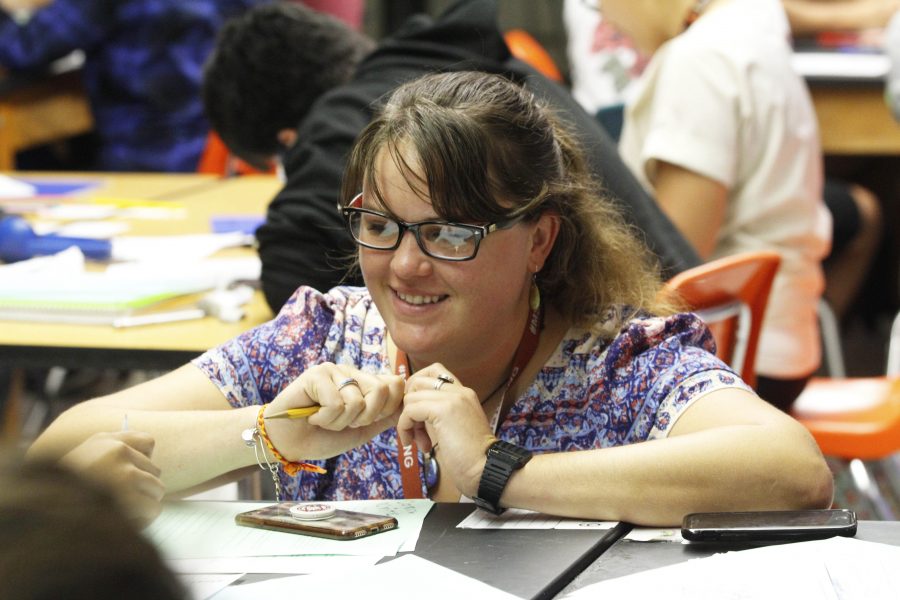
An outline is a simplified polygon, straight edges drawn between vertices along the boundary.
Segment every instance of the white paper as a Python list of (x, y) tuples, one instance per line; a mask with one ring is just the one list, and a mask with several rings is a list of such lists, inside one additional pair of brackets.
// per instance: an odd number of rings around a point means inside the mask
[(32, 185), (26, 182), (15, 179), (6, 175), (0, 174), (0, 199), (13, 199), (33, 197), (36, 193), (36, 188)]
[(495, 515), (481, 509), (477, 509), (457, 525), (458, 528), (467, 529), (610, 529), (618, 524), (617, 522), (584, 520), (564, 518), (522, 509), (512, 509), (505, 510), (501, 515)]
[(194, 260), (188, 258), (178, 261), (167, 260), (157, 261), (117, 263), (109, 266), (106, 270), (107, 275), (113, 277), (131, 277), (154, 281), (190, 281), (194, 289), (198, 291), (222, 288), (236, 281), (254, 281), (260, 279), (261, 269), (261, 261), (257, 255), (226, 258), (213, 258)]
[(42, 278), (59, 276), (77, 272), (83, 272), (85, 267), (85, 257), (79, 248), (74, 246), (54, 255), (33, 257), (33, 258), (7, 264), (0, 264), (0, 283), (5, 286), (12, 285), (17, 281), (24, 278), (38, 277)]
[(116, 211), (114, 206), (94, 204), (90, 203), (62, 203), (40, 209), (36, 212), (41, 219), (72, 220), (91, 220), (111, 218), (115, 215)]
[(684, 541), (679, 528), (661, 528), (639, 527), (634, 527), (623, 539), (635, 541), (665, 541), (681, 543)]
[(226, 573), (224, 574), (178, 574), (179, 579), (187, 590), (192, 600), (205, 600), (226, 587), (244, 575), (240, 573)]
[(250, 573), (308, 574), (313, 573), (345, 573), (373, 565), (384, 557), (378, 556), (322, 555), (298, 555), (294, 556), (274, 556), (174, 559), (165, 562), (174, 572), (182, 574)]
[(890, 61), (886, 55), (878, 53), (852, 52), (803, 52), (794, 52), (792, 59), (794, 70), (804, 77), (818, 77), (829, 78), (871, 80), (884, 79), (888, 74), (890, 67)]
[(118, 235), (125, 233), (130, 230), (129, 224), (121, 221), (76, 221), (60, 226), (53, 232), (60, 236), (90, 238), (93, 239), (110, 239)]
[(113, 240), (112, 256), (117, 261), (161, 261), (166, 260), (175, 262), (192, 259), (204, 258), (226, 248), (252, 245), (253, 237), (237, 232), (221, 234), (196, 234), (165, 236), (123, 236)]
[(414, 555), (404, 555), (386, 563), (349, 573), (345, 577), (337, 579), (332, 575), (312, 575), (280, 578), (226, 588), (214, 596), (213, 600), (294, 600), (298, 598), (388, 600), (426, 598), (430, 600), (457, 600), (461, 599), (496, 600), (522, 600), (513, 595)]
[(661, 588), (665, 590), (665, 600), (777, 600), (781, 599), (828, 600), (896, 600), (900, 589), (900, 547), (840, 537), (830, 539), (777, 545), (715, 555), (588, 585), (562, 597), (571, 600), (625, 597), (636, 599), (658, 600)]
[(338, 507), (349, 510), (394, 516), (398, 521), (397, 529), (350, 541), (340, 541), (236, 525), (233, 518), (237, 513), (260, 508), (263, 503), (186, 501), (166, 504), (160, 517), (145, 530), (145, 534), (156, 544), (165, 558), (170, 560), (192, 558), (231, 558), (249, 556), (324, 555), (391, 556), (408, 547), (410, 539), (417, 539), (425, 516), (433, 504), (432, 500), (365, 500), (333, 503)]

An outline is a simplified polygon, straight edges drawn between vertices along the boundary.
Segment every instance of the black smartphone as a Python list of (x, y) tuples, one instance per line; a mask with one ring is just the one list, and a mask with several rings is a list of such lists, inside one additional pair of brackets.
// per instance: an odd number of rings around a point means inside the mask
[(350, 540), (357, 539), (397, 528), (398, 523), (395, 517), (338, 509), (322, 503), (282, 502), (235, 515), (235, 523), (240, 525), (338, 540)]
[(766, 511), (740, 512), (712, 512), (687, 514), (683, 519), (681, 532), (684, 539), (692, 541), (794, 541), (820, 539), (836, 536), (855, 536), (857, 529), (857, 520), (854, 511), (845, 509), (825, 509), (820, 510)]

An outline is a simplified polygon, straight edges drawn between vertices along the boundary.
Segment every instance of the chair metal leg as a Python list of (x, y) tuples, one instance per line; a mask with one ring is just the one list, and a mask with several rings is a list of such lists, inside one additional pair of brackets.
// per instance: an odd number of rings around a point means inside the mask
[(874, 475), (879, 487), (886, 498), (889, 502), (895, 514), (900, 514), (900, 453), (896, 453), (881, 460), (871, 463), (871, 471)]
[(900, 375), (900, 312), (898, 312), (893, 321), (890, 332), (886, 370), (886, 376), (896, 376)]
[(849, 468), (849, 461), (831, 456), (825, 456), (826, 460), (834, 478), (834, 492), (833, 507), (850, 509), (855, 511), (859, 519), (874, 520), (878, 518), (869, 498), (861, 493), (857, 486)]
[(883, 494), (876, 481), (872, 476), (868, 467), (862, 460), (856, 459), (852, 459), (849, 465), (850, 472), (858, 490), (870, 501), (876, 513), (877, 517), (881, 520), (896, 520), (896, 516), (890, 504)]
[(2, 433), (3, 443), (13, 445), (19, 442), (21, 434), (21, 428), (24, 400), (25, 378), (25, 370), (21, 368), (13, 368), (8, 371), (9, 381), (7, 386), (5, 403), (3, 407)]
[(846, 370), (842, 347), (840, 331), (837, 319), (832, 309), (825, 299), (820, 299), (818, 305), (818, 311), (825, 361), (829, 376), (833, 378), (846, 378)]

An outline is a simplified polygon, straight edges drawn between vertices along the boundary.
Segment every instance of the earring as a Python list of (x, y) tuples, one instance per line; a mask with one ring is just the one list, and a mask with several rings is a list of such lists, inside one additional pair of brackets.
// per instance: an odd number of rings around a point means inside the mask
[(541, 302), (540, 290), (537, 284), (536, 278), (536, 274), (534, 274), (532, 280), (530, 291), (529, 299), (530, 307), (533, 311), (537, 311), (540, 306)]

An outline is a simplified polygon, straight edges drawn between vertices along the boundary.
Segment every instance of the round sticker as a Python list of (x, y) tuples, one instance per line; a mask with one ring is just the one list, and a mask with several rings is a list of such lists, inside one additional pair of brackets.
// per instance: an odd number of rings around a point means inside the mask
[(304, 503), (295, 505), (290, 508), (290, 512), (294, 518), (302, 520), (319, 520), (329, 518), (335, 514), (335, 509), (332, 505), (324, 503)]

